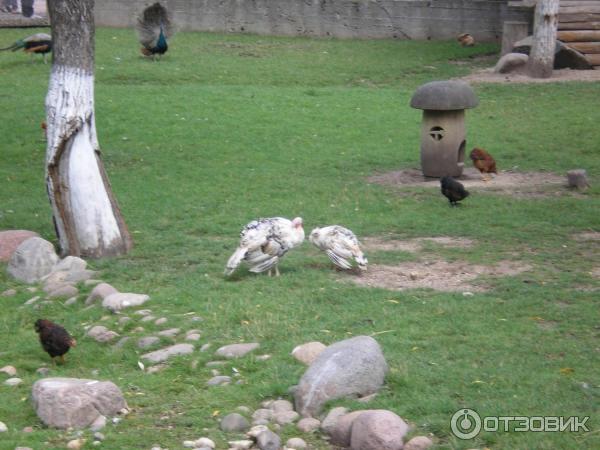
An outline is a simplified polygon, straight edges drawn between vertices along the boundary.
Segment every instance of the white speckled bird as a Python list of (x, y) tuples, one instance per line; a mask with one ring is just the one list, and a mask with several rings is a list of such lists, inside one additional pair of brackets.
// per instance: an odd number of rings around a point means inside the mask
[(327, 255), (335, 265), (343, 269), (351, 269), (352, 265), (349, 259), (353, 257), (357, 264), (359, 269), (366, 270), (368, 262), (360, 247), (360, 243), (354, 233), (350, 230), (344, 227), (336, 225), (313, 229), (309, 237), (310, 242), (318, 248), (326, 253)]
[(249, 272), (260, 273), (268, 270), (269, 276), (274, 268), (275, 276), (279, 276), (278, 264), (281, 258), (291, 249), (301, 244), (305, 236), (302, 218), (296, 217), (292, 221), (279, 217), (263, 218), (248, 223), (242, 230), (240, 234), (240, 244), (227, 263), (224, 274), (228, 277), (238, 268), (242, 261), (246, 261), (250, 266)]

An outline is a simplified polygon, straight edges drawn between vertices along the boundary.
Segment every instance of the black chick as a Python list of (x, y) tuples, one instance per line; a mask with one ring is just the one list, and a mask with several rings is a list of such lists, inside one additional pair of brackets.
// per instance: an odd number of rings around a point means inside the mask
[(449, 176), (445, 176), (440, 179), (441, 189), (442, 194), (449, 200), (451, 206), (456, 206), (458, 202), (468, 197), (469, 193), (464, 187), (462, 183)]
[(76, 346), (76, 341), (70, 335), (65, 328), (46, 319), (38, 319), (35, 323), (35, 329), (39, 336), (40, 342), (45, 351), (49, 354), (54, 362), (55, 362), (54, 358), (58, 356), (63, 364), (65, 362), (64, 355), (68, 352), (70, 348)]

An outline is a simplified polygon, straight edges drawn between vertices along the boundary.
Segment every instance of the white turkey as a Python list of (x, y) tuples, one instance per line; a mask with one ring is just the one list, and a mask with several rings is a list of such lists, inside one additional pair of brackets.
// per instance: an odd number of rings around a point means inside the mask
[(327, 255), (335, 265), (343, 269), (351, 269), (352, 265), (349, 259), (354, 258), (360, 270), (366, 270), (368, 262), (360, 247), (360, 243), (354, 233), (350, 230), (344, 227), (336, 225), (326, 227), (313, 229), (309, 237), (310, 242), (318, 248), (326, 253)]
[(291, 220), (279, 217), (263, 218), (248, 223), (242, 230), (240, 234), (241, 238), (239, 246), (229, 259), (224, 272), (226, 276), (230, 275), (238, 268), (242, 261), (246, 261), (250, 267), (249, 271), (256, 273), (267, 271), (270, 275), (273, 268), (275, 272), (275, 276), (279, 276), (278, 264), (281, 258), (291, 249), (301, 244), (305, 236), (302, 218), (298, 217)]

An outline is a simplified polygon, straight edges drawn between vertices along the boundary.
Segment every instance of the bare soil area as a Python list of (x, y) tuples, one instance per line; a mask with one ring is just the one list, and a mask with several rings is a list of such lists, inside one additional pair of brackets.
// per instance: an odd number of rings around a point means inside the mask
[[(566, 177), (548, 172), (531, 172), (501, 171), (492, 179), (488, 181), (482, 180), (481, 174), (476, 168), (464, 168), (462, 176), (458, 178), (467, 189), (486, 190), (508, 195), (532, 197), (540, 196), (559, 195), (572, 192), (567, 188)], [(410, 168), (373, 175), (367, 178), (367, 182), (396, 187), (428, 187), (439, 188), (439, 178), (424, 177), (420, 169)]]
[(372, 251), (401, 251), (413, 253), (421, 251), (424, 243), (431, 242), (445, 247), (456, 248), (469, 248), (474, 244), (474, 240), (458, 237), (441, 236), (437, 237), (426, 237), (403, 240), (381, 237), (367, 237), (360, 240), (367, 252)]
[(532, 269), (531, 265), (510, 261), (502, 261), (494, 266), (474, 265), (463, 262), (449, 262), (442, 260), (434, 260), (419, 262), (409, 262), (396, 265), (371, 265), (366, 272), (359, 276), (347, 278), (353, 282), (362, 286), (376, 287), (393, 290), (401, 290), (427, 288), (442, 291), (477, 292), (482, 292), (487, 289), (484, 285), (472, 283), (481, 275), (497, 277), (517, 275)]
[(563, 82), (577, 81), (590, 82), (600, 82), (600, 70), (574, 70), (568, 69), (554, 70), (551, 77), (542, 79), (532, 78), (522, 74), (502, 74), (494, 73), (493, 68), (486, 68), (474, 72), (466, 76), (461, 78), (461, 80), (474, 83), (540, 83)]
[(573, 238), (577, 241), (600, 241), (600, 232), (592, 231), (594, 232), (585, 232), (579, 233), (573, 236)]

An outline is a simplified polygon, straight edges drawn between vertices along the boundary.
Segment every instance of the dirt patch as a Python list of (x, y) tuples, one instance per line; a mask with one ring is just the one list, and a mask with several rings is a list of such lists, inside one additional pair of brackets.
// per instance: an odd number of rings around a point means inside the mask
[(411, 253), (415, 253), (421, 251), (424, 243), (429, 242), (452, 248), (469, 248), (474, 244), (474, 240), (458, 237), (441, 236), (437, 237), (432, 237), (416, 238), (405, 240), (400, 240), (391, 238), (373, 237), (361, 238), (361, 242), (367, 251), (402, 251)]
[(427, 288), (440, 291), (481, 292), (486, 290), (485, 286), (472, 284), (475, 279), (483, 275), (498, 277), (507, 276), (513, 276), (532, 269), (530, 265), (509, 261), (502, 261), (495, 266), (472, 265), (465, 262), (449, 262), (440, 260), (420, 262), (409, 262), (396, 265), (371, 265), (367, 272), (358, 277), (349, 278), (352, 282), (365, 286), (383, 288), (393, 290), (401, 290)]
[(591, 272), (592, 277), (600, 279), (600, 267), (595, 267), (597, 268), (593, 268)]
[[(521, 190), (528, 187), (533, 188), (548, 185), (559, 185), (566, 186), (566, 177), (548, 172), (526, 172), (502, 171), (490, 181), (483, 181), (480, 172), (474, 168), (465, 168), (462, 175), (458, 178), (466, 188), (477, 188), (493, 190)], [(380, 174), (374, 175), (368, 178), (368, 182), (379, 184), (394, 186), (422, 186), (439, 188), (439, 178), (424, 177), (421, 170), (412, 168)]]
[(543, 83), (560, 82), (579, 81), (596, 82), (600, 81), (600, 70), (572, 70), (568, 69), (554, 70), (551, 78), (531, 78), (525, 75), (519, 74), (502, 74), (494, 73), (492, 68), (486, 68), (474, 72), (460, 79), (468, 82), (477, 83)]
[(600, 232), (581, 232), (581, 233), (574, 234), (573, 239), (577, 241), (600, 241)]

